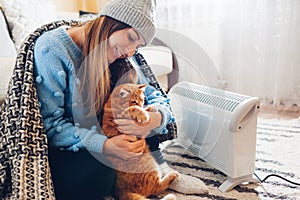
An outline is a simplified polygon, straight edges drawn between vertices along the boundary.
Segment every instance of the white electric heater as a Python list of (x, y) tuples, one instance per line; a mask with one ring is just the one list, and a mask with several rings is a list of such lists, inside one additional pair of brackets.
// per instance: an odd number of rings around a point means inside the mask
[(223, 90), (183, 81), (176, 84), (170, 89), (168, 95), (171, 100), (171, 106), (177, 121), (178, 131), (178, 137), (177, 142), (198, 156), (212, 166), (226, 174), (229, 178), (218, 188), (223, 192), (229, 191), (236, 186), (244, 182), (258, 182), (253, 176), (255, 165), (256, 143), (257, 114), (260, 106), (260, 98), (247, 96)]

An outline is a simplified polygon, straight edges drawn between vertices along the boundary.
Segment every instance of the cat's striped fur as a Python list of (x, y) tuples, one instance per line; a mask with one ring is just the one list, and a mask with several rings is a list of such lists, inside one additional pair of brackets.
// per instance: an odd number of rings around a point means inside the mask
[[(112, 156), (107, 159), (111, 161), (117, 172), (115, 185), (113, 191), (113, 195), (116, 199), (125, 200), (142, 200), (151, 195), (157, 194), (167, 189), (172, 181), (179, 175), (175, 171), (163, 177), (162, 178), (159, 172), (157, 163), (151, 154), (147, 146), (145, 147), (144, 154), (140, 157), (126, 161)], [(130, 118), (136, 120), (141, 125), (149, 123), (149, 117), (147, 111), (151, 111), (155, 112), (156, 110), (150, 107), (146, 109), (143, 108), (144, 102), (144, 96), (143, 89), (146, 85), (130, 84), (121, 84), (123, 85), (116, 86), (104, 107), (104, 113), (102, 123), (102, 128), (104, 132), (108, 137), (112, 137), (121, 134), (117, 129), (117, 125), (112, 121), (116, 118)], [(164, 199), (175, 199), (175, 196), (171, 195), (167, 195)]]

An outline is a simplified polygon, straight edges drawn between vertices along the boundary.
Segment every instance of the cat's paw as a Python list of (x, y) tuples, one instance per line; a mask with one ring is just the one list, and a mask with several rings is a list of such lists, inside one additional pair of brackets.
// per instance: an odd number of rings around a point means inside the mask
[(169, 185), (171, 183), (179, 177), (179, 172), (175, 171), (170, 171), (172, 172), (167, 173), (163, 178), (169, 181)]
[(149, 106), (145, 108), (146, 111), (151, 112), (158, 112), (158, 109), (154, 106)]
[(147, 111), (140, 107), (136, 106), (131, 106), (129, 109), (130, 114), (131, 118), (139, 123), (145, 123), (149, 122), (150, 118), (148, 113), (147, 112)]
[(172, 178), (174, 180), (178, 178), (179, 176), (179, 172), (175, 171), (173, 171), (168, 174), (166, 175)]

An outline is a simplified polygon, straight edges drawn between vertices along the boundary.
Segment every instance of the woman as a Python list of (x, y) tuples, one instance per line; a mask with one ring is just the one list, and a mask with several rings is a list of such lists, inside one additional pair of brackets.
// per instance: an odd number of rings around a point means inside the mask
[[(115, 175), (114, 170), (99, 161), (90, 154), (105, 155), (112, 155), (124, 159), (129, 159), (136, 156), (140, 156), (146, 144), (146, 140), (137, 138), (145, 137), (152, 131), (163, 134), (166, 130), (166, 126), (172, 119), (172, 115), (167, 104), (167, 100), (160, 95), (151, 87), (146, 91), (147, 98), (155, 98), (159, 112), (149, 113), (152, 122), (142, 128), (137, 126), (130, 120), (122, 119), (116, 120), (120, 131), (126, 133), (109, 139), (101, 133), (98, 123), (105, 102), (111, 90), (111, 73), (109, 69), (117, 60), (132, 56), (138, 48), (149, 44), (155, 35), (154, 13), (155, 2), (151, 0), (135, 0), (131, 1), (121, 0), (111, 0), (100, 12), (100, 16), (95, 19), (74, 27), (61, 27), (43, 34), (36, 41), (34, 52), (34, 67), (36, 78), (36, 86), (49, 147), (49, 158), (56, 196), (60, 199), (98, 199), (109, 194), (113, 184)], [(150, 139), (148, 143), (153, 151), (158, 150), (158, 142)], [(159, 164), (166, 167), (166, 165), (159, 150), (156, 157)], [(180, 190), (180, 186), (176, 185), (173, 189)], [(183, 181), (193, 180), (190, 176)]]

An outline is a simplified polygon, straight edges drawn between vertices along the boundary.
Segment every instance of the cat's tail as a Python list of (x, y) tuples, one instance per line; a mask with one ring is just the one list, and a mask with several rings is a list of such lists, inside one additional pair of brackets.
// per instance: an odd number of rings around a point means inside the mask
[[(146, 197), (141, 195), (137, 193), (128, 193), (127, 195), (128, 199), (133, 200), (151, 200), (147, 198)], [(167, 195), (163, 198), (160, 200), (176, 200), (176, 196), (172, 194), (169, 194)]]

